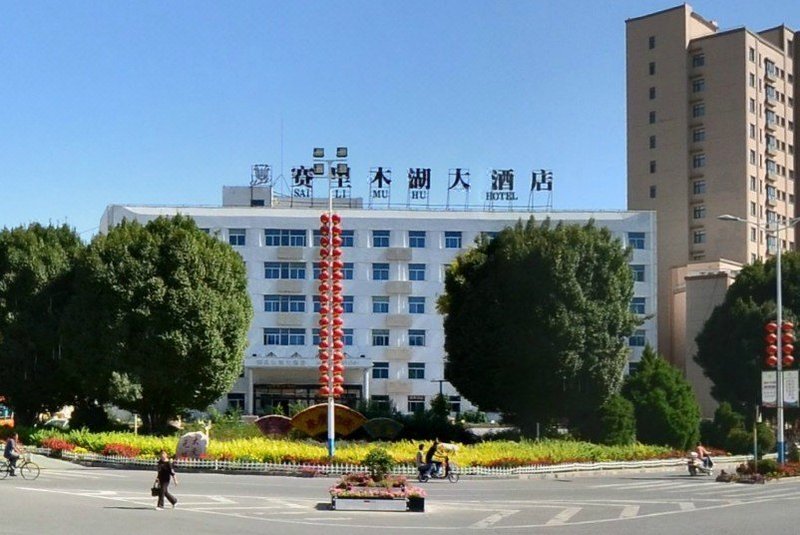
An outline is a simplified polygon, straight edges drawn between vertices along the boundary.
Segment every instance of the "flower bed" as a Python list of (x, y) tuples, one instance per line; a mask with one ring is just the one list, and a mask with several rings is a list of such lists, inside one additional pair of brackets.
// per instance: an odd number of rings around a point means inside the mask
[[(424, 511), (424, 500), (426, 493), (423, 489), (409, 484), (405, 476), (391, 475), (386, 476), (378, 482), (370, 475), (363, 472), (343, 475), (329, 490), (331, 497), (332, 509), (339, 510), (357, 510), (404, 511), (408, 510), (419, 511)], [(409, 500), (413, 500), (413, 504), (408, 504)]]

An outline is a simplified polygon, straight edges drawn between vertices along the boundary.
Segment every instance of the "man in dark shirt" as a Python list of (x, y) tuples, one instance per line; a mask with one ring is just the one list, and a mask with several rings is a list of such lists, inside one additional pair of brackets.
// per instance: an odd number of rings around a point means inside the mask
[(4, 452), (4, 457), (9, 461), (10, 469), (10, 476), (16, 476), (15, 472), (16, 464), (20, 454), (20, 450), (18, 444), (18, 434), (14, 433), (6, 442)]
[(428, 475), (430, 476), (434, 471), (438, 473), (441, 463), (441, 462), (433, 460), (438, 446), (439, 445), (438, 438), (436, 438), (431, 446), (428, 450), (426, 454), (425, 460), (428, 466)]

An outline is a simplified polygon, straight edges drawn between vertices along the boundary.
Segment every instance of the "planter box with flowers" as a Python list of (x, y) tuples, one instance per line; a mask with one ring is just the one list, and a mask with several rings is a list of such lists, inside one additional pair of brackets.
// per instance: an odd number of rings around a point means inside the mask
[(330, 488), (331, 502), (332, 509), (339, 510), (356, 511), (360, 510), (371, 511), (409, 511), (424, 512), (425, 491), (408, 483), (405, 476), (397, 476), (387, 475), (377, 482), (371, 475), (363, 473), (355, 473), (343, 476)]

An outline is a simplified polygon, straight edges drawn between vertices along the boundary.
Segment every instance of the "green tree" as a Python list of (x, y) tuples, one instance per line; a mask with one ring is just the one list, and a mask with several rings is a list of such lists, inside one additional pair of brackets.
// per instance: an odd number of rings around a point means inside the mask
[(593, 424), (586, 425), (585, 429), (590, 430), (587, 438), (594, 442), (609, 445), (626, 445), (634, 443), (636, 439), (636, 425), (634, 405), (620, 394), (614, 394), (598, 409), (596, 417), (592, 420)]
[(70, 306), (65, 329), (71, 341), (69, 360), (75, 373), (71, 377), (80, 402), (88, 406), (107, 400), (142, 415), (153, 430), (162, 429), (167, 419), (186, 409), (204, 409), (229, 389), (240, 373), (253, 309), (247, 292), (245, 269), (242, 259), (232, 248), (199, 230), (191, 219), (178, 216), (171, 218), (158, 218), (144, 226), (135, 222), (125, 222), (94, 239), (76, 266), (74, 299)]
[(16, 413), (17, 421), (30, 426), (39, 412), (58, 410), (68, 398), (63, 379), (62, 342), (59, 332), (63, 312), (71, 294), (71, 275), (74, 259), (84, 247), (78, 235), (65, 225), (57, 227), (32, 224), (26, 227), (0, 230), (0, 371), (0, 394), (4, 395)]
[(570, 415), (577, 422), (591, 416), (593, 411), (620, 388), (628, 353), (624, 338), (631, 333), (636, 321), (629, 308), (634, 289), (627, 250), (607, 229), (597, 228), (592, 221), (584, 226), (559, 224), (554, 226), (547, 220), (539, 226), (532, 218), (500, 232), (493, 240), (484, 239), (453, 262), (446, 276), (444, 293), (438, 301), (438, 310), (445, 315), (446, 377), (462, 394), (485, 410), (500, 410), (528, 435), (534, 434), (537, 422), (545, 423)]
[[(728, 288), (724, 301), (715, 308), (696, 339), (698, 351), (694, 357), (712, 383), (711, 395), (718, 401), (730, 403), (735, 410), (743, 414), (752, 414), (755, 406), (760, 402), (761, 379), (764, 345), (764, 324), (776, 318), (776, 263), (771, 259), (765, 263), (757, 262), (743, 267), (734, 283)], [(800, 253), (788, 252), (782, 256), (782, 285), (784, 316), (788, 321), (797, 318), (800, 311)]]
[(627, 379), (623, 394), (634, 404), (636, 420), (638, 440), (644, 443), (666, 445), (683, 450), (693, 448), (699, 437), (699, 426), (700, 416), (698, 404), (690, 385), (679, 371), (656, 354), (648, 345), (644, 352), (637, 371)]

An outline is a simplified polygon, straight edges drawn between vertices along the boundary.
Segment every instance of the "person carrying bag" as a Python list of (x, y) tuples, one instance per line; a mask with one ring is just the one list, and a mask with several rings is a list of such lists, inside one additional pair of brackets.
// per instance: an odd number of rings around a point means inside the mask
[(164, 498), (166, 497), (174, 509), (178, 500), (168, 491), (171, 479), (177, 487), (177, 479), (173, 465), (169, 459), (166, 452), (162, 450), (157, 465), (157, 477), (151, 492), (154, 496), (158, 496), (158, 501), (155, 510), (162, 510), (164, 506)]

